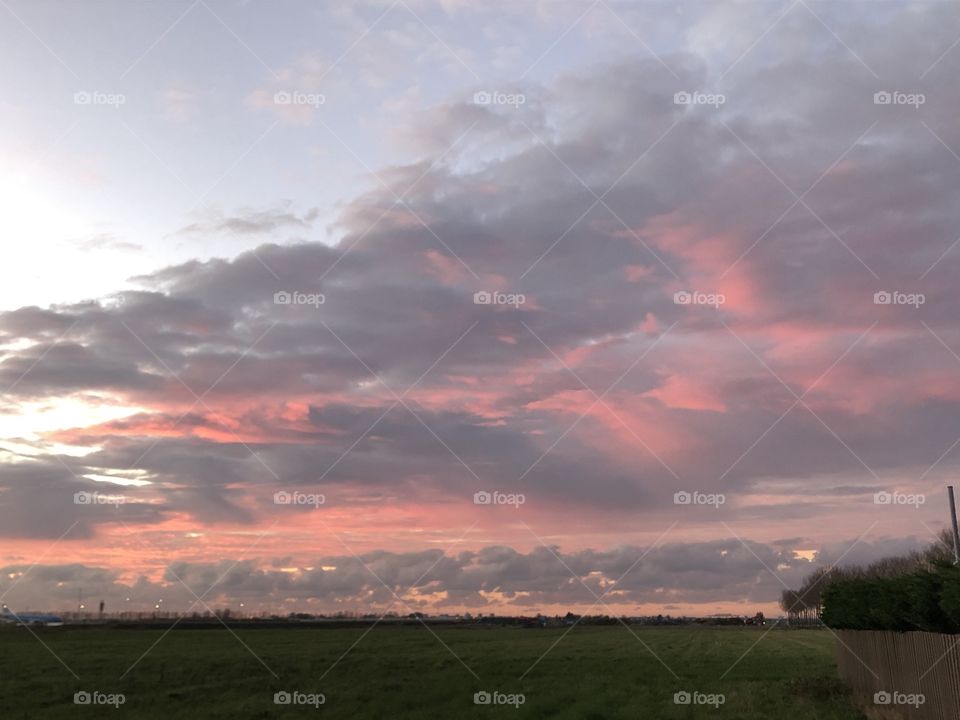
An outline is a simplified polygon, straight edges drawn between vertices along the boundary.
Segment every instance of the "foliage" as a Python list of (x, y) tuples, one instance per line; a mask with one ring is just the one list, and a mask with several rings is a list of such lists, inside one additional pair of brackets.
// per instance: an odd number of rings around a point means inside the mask
[(960, 568), (953, 566), (952, 533), (944, 530), (931, 546), (922, 552), (915, 552), (899, 557), (884, 558), (865, 567), (855, 566), (820, 568), (806, 578), (799, 590), (783, 590), (780, 607), (793, 618), (819, 618), (827, 625), (834, 628), (906, 631), (911, 630), (950, 633), (960, 633)]
[(833, 582), (826, 588), (822, 621), (831, 628), (904, 631), (915, 630), (945, 633), (960, 633), (960, 569), (947, 565), (938, 565), (930, 568), (916, 567), (911, 573), (893, 577), (854, 577)]

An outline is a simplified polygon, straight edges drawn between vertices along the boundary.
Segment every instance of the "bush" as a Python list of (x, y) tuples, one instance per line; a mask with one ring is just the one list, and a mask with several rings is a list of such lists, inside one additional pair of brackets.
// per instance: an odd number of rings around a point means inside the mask
[(960, 632), (960, 568), (952, 567), (944, 567), (942, 571), (944, 580), (940, 598), (940, 608), (947, 622), (955, 629), (951, 632)]
[(823, 622), (831, 628), (846, 629), (908, 631), (913, 630), (948, 633), (960, 633), (960, 569), (950, 566), (934, 566), (931, 570), (921, 569), (909, 574), (896, 577), (858, 578), (837, 581), (829, 585), (824, 594)]

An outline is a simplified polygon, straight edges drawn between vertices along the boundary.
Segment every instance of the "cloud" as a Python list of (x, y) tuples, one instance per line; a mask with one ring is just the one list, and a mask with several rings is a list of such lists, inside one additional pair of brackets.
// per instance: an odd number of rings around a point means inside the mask
[(84, 251), (112, 250), (127, 251), (142, 251), (143, 247), (139, 244), (121, 240), (111, 233), (103, 232), (81, 240), (74, 241), (74, 244), (80, 249)]
[(174, 122), (183, 123), (193, 120), (198, 112), (198, 94), (181, 87), (173, 87), (160, 92), (157, 98), (157, 102), (164, 117)]
[[(953, 194), (958, 160), (942, 146), (960, 147), (947, 64), (917, 85), (930, 99), (919, 109), (874, 103), (881, 82), (799, 5), (787, 15), (774, 43), (757, 48), (718, 83), (715, 60), (681, 48), (663, 58), (679, 79), (654, 58), (632, 56), (522, 87), (531, 100), (520, 108), (478, 105), (469, 91), (431, 105), (398, 137), (418, 160), (377, 170), (383, 181), (345, 204), (335, 226), (339, 243), (264, 244), (234, 257), (173, 265), (133, 279), (139, 289), (96, 301), (0, 313), (0, 388), (8, 388), (7, 412), (60, 398), (131, 409), (126, 417), (93, 424), (81, 420), (16, 439), (36, 451), (29, 464), (4, 466), (2, 498), (18, 501), (0, 531), (13, 537), (53, 537), (78, 480), (58, 469), (58, 445), (83, 449), (66, 463), (76, 475), (136, 469), (152, 484), (129, 490), (148, 523), (206, 523), (249, 530), (275, 521), (274, 488), (322, 486), (343, 525), (360, 509), (402, 533), (408, 550), (421, 532), (476, 512), (469, 499), (480, 488), (526, 493), (529, 511), (558, 525), (593, 524), (571, 549), (573, 563), (600, 531), (605, 542), (654, 519), (676, 520), (707, 544), (699, 549), (743, 584), (729, 582), (677, 547), (647, 580), (690, 566), (685, 602), (725, 593), (727, 597), (772, 597), (774, 582), (753, 590), (758, 570), (715, 521), (749, 524), (758, 544), (786, 536), (816, 537), (824, 546), (881, 520), (887, 533), (907, 539), (940, 516), (933, 502), (918, 510), (878, 507), (870, 496), (882, 488), (935, 494), (957, 469), (956, 428), (960, 422), (956, 277), (960, 253), (951, 249), (960, 218)], [(546, 602), (565, 580), (544, 555), (482, 546), (447, 578), (473, 600), (481, 590)], [(931, 37), (947, 48), (941, 8), (922, 18), (907, 8), (878, 19), (836, 18), (843, 37), (860, 26), (872, 40), (897, 27), (897, 57), (927, 56)], [(319, 212), (281, 204), (198, 219), (179, 232), (263, 234), (310, 229)], [(280, 76), (302, 92), (326, 92), (327, 64), (308, 57)], [(723, 494), (728, 501), (715, 510), (674, 505), (678, 490)], [(415, 554), (383, 561), (391, 580), (409, 577), (429, 557)], [(716, 9), (694, 39), (758, 10)], [(80, 527), (90, 534), (111, 532), (116, 515), (88, 514)], [(676, 94), (722, 90), (724, 103), (677, 102)], [(876, 302), (877, 292), (924, 297), (923, 303)], [(864, 62), (886, 68), (892, 62), (876, 42)], [(256, 581), (276, 588), (290, 577), (250, 570)], [(477, 291), (513, 296), (514, 302), (474, 302)], [(794, 567), (780, 549), (765, 549), (762, 558)], [(315, 592), (346, 578), (311, 575)], [(679, 297), (723, 296), (723, 303), (677, 302)], [(293, 509), (285, 521), (305, 523), (307, 510)]]
[(204, 218), (179, 229), (176, 234), (182, 235), (228, 233), (240, 235), (253, 234), (266, 234), (289, 228), (307, 230), (311, 228), (319, 213), (318, 208), (311, 208), (302, 215), (298, 215), (290, 209), (292, 202), (283, 202), (272, 208), (257, 210), (244, 208), (234, 215), (225, 215), (221, 213), (207, 212)]
[[(74, 564), (40, 566), (9, 565), (0, 569), (0, 592), (7, 593), (7, 603), (16, 608), (62, 608), (74, 603), (79, 589), (89, 598), (105, 599), (108, 610), (149, 610), (161, 596), (166, 610), (183, 612), (200, 596), (212, 608), (244, 604), (253, 609), (308, 608), (318, 612), (374, 610), (402, 614), (415, 611), (435, 612), (452, 609), (488, 612), (505, 606), (518, 613), (575, 611), (617, 615), (627, 608), (650, 608), (669, 603), (691, 611), (709, 612), (719, 597), (734, 598), (752, 610), (777, 598), (783, 583), (796, 587), (815, 566), (815, 561), (802, 559), (791, 548), (731, 540), (700, 543), (670, 543), (654, 548), (622, 546), (603, 551), (564, 552), (557, 547), (538, 547), (524, 553), (507, 546), (491, 546), (450, 555), (434, 549), (408, 553), (384, 551), (314, 557), (307, 566), (292, 564), (290, 558), (209, 562), (173, 561), (158, 575), (124, 573), (115, 569)], [(911, 539), (859, 543), (856, 560), (869, 562), (896, 552), (915, 550), (923, 544)], [(832, 558), (832, 552), (822, 547), (817, 558)], [(776, 577), (759, 562), (776, 569)], [(847, 540), (844, 551), (855, 542)], [(203, 612), (203, 604), (192, 609)]]

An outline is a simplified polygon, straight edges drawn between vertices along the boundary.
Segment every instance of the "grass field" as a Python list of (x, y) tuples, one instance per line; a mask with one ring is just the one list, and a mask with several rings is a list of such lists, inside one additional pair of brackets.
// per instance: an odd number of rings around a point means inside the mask
[[(772, 631), (761, 639), (764, 629), (678, 628), (629, 628), (616, 626), (576, 628), (560, 641), (564, 629), (376, 628), (364, 636), (364, 628), (318, 629), (240, 629), (235, 637), (225, 630), (177, 629), (161, 638), (163, 630), (48, 628), (35, 631), (49, 650), (23, 627), (0, 630), (0, 718), (12, 720), (46, 718), (122, 717), (159, 719), (313, 717), (363, 719), (432, 718), (528, 718), (609, 719), (734, 718), (738, 720), (847, 720), (860, 717), (835, 677), (834, 638), (826, 631)], [(73, 693), (83, 690), (125, 694), (122, 706), (76, 706)], [(318, 707), (274, 704), (274, 692), (323, 693), (326, 702)], [(474, 705), (474, 692), (523, 693), (523, 705)], [(725, 695), (721, 706), (674, 703), (677, 691)], [(81, 678), (77, 680), (50, 652), (57, 654)], [(141, 661), (121, 680), (123, 673), (145, 653)]]

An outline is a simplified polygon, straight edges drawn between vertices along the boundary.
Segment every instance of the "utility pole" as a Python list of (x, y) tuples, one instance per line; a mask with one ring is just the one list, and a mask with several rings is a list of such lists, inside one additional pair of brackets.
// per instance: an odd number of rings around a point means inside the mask
[(958, 524), (955, 499), (953, 486), (948, 486), (948, 490), (950, 510), (953, 533), (954, 557), (954, 561), (956, 565), (960, 565), (960, 529), (958, 529)]

